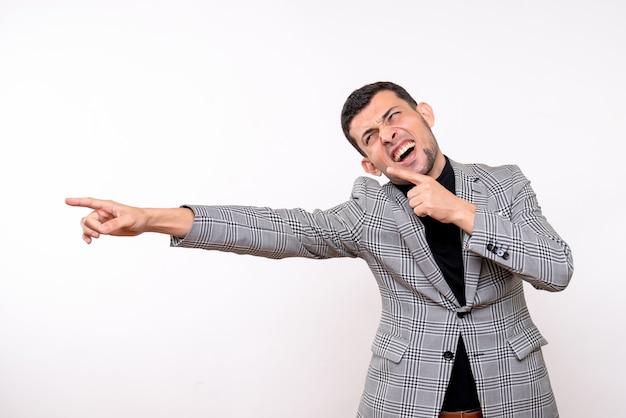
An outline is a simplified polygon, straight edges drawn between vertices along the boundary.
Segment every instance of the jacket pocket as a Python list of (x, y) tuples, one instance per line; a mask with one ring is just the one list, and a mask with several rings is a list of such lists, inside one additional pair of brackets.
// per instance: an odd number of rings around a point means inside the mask
[(392, 335), (385, 332), (379, 331), (375, 337), (371, 349), (374, 354), (389, 360), (397, 364), (400, 362), (409, 345), (409, 341), (401, 337)]
[(548, 343), (548, 342), (541, 334), (536, 326), (532, 325), (525, 328), (518, 333), (508, 338), (508, 342), (515, 354), (518, 360), (522, 360), (529, 354), (535, 350)]

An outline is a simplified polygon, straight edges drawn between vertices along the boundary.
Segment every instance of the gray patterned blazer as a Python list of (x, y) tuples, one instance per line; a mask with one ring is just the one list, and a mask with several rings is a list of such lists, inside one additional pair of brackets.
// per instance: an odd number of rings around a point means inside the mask
[(381, 321), (372, 346), (373, 352), (357, 417), (367, 418), (437, 417), (450, 376), (459, 335), (463, 336), (485, 418), (517, 417), (556, 418), (558, 413), (541, 349), (547, 342), (531, 320), (524, 297), (523, 280), (542, 290), (561, 291), (568, 285), (573, 272), (573, 262), (570, 249), (543, 216), (530, 183), (516, 165), (493, 167), (479, 164), (461, 164), (451, 161), (456, 177), (456, 194), (477, 206), (473, 234), (461, 233), (467, 306), (460, 306), (434, 260), (426, 241), (423, 224), (413, 212), (404, 194), (391, 184), (380, 185), (375, 179), (361, 177), (356, 180), (349, 200), (329, 210), (276, 209), (239, 206), (189, 206), (195, 213), (194, 227), (184, 239), (172, 237), (173, 246), (225, 251), (273, 258), (302, 257), (323, 259), (333, 257), (358, 257), (367, 262), (378, 283), (382, 300)]

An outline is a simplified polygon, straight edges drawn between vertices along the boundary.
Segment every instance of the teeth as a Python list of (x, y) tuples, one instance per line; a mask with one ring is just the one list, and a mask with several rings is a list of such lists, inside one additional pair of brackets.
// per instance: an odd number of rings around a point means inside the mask
[(396, 152), (393, 157), (393, 158), (395, 162), (399, 162), (401, 157), (405, 153), (410, 149), (412, 149), (415, 145), (414, 141), (406, 144), (396, 151)]

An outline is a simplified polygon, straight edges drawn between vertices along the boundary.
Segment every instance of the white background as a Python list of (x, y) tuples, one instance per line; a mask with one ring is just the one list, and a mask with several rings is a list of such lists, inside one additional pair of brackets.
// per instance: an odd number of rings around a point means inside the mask
[(348, 198), (354, 178), (362, 174), (358, 155), (342, 136), (338, 116), (346, 95), (367, 82), (394, 80), (435, 109), (434, 131), (445, 154), (460, 162), (517, 163), (531, 180), (546, 216), (573, 248), (576, 269), (570, 287), (558, 295), (526, 288), (532, 316), (550, 343), (544, 350), (562, 417), (585, 418), (612, 415), (623, 399), (624, 273), (620, 248), (624, 233), (622, 149), (625, 137), (626, 12), (619, 1), (320, 1), (64, 1), (0, 0), (0, 179), (2, 185), (0, 275), (0, 418), (200, 417), (341, 418), (355, 416), (380, 310), (377, 286), (363, 262), (356, 260), (269, 260), (212, 252), (169, 248), (168, 236), (146, 235), (135, 238), (104, 237), (88, 247), (80, 238), (79, 220), (88, 211), (64, 205), (65, 196), (89, 196), (114, 199), (131, 205), (174, 207), (184, 203), (268, 205), (274, 207), (328, 208)]

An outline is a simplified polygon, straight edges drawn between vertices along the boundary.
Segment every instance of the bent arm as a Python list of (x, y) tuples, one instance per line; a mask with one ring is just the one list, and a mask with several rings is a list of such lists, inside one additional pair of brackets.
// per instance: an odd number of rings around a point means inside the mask
[(468, 250), (493, 261), (508, 270), (518, 275), (536, 288), (551, 291), (561, 291), (567, 287), (573, 274), (573, 259), (570, 247), (557, 233), (542, 213), (535, 194), (528, 181), (516, 166), (510, 180), (513, 185), (508, 193), (497, 195), (493, 194), (489, 208), (477, 208), (472, 236), (467, 233), (464, 237), (464, 244)]

